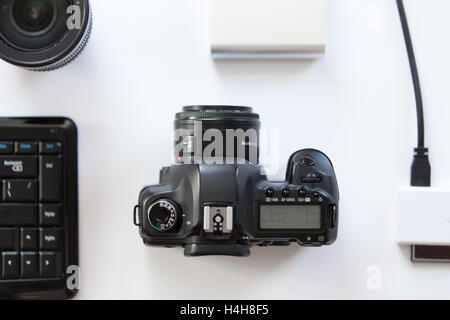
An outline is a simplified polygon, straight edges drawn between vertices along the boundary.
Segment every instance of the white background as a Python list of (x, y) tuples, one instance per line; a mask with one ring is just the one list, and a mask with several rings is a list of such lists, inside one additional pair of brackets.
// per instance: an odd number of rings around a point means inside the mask
[[(450, 264), (411, 264), (408, 249), (396, 245), (396, 188), (408, 185), (412, 152), (416, 139), (415, 109), (409, 67), (394, 0), (328, 0), (328, 45), (326, 55), (317, 60), (212, 61), (209, 53), (208, 0), (93, 0), (94, 28), (90, 42), (78, 60), (67, 67), (53, 73), (31, 73), (0, 62), (0, 113), (6, 116), (33, 115), (64, 115), (75, 119), (79, 129), (80, 253), (82, 272), (82, 287), (78, 298), (212, 299), (329, 298), (450, 298)], [(132, 221), (132, 211), (142, 185), (158, 182), (159, 168), (171, 163), (172, 130), (174, 114), (187, 104), (227, 104), (250, 105), (261, 115), (263, 128), (280, 129), (281, 143), (279, 157), (282, 161), (278, 177), (282, 178), (289, 155), (297, 149), (313, 147), (323, 150), (333, 159), (341, 191), (339, 237), (334, 245), (321, 248), (253, 248), (251, 258), (213, 257), (185, 258), (181, 249), (157, 249), (144, 246)], [(427, 141), (431, 151), (434, 187), (450, 187), (449, 106), (450, 3), (446, 0), (405, 0), (409, 17), (423, 88), (426, 116)], [(381, 269), (381, 290), (369, 290), (366, 284), (368, 277), (367, 268), (374, 265)]]

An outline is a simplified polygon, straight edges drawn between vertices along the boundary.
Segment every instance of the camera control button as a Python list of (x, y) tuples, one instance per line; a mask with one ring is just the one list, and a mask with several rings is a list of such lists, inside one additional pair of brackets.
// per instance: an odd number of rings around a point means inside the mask
[(318, 198), (320, 196), (319, 192), (314, 192), (313, 195), (314, 198)]
[(305, 189), (301, 188), (298, 192), (298, 195), (302, 197), (304, 197), (306, 194), (307, 193)]
[(328, 226), (333, 229), (334, 228), (336, 227), (337, 223), (337, 206), (333, 204), (328, 206), (328, 214), (327, 212), (328, 220)]
[(321, 178), (319, 177), (315, 177), (309, 176), (307, 177), (302, 177), (301, 180), (303, 183), (319, 183), (321, 182)]
[(269, 187), (271, 188), (266, 189), (266, 196), (269, 197), (273, 197), (275, 193), (273, 188)]
[(148, 211), (148, 220), (151, 226), (155, 229), (159, 231), (169, 231), (174, 228), (177, 222), (178, 218), (178, 206), (173, 201), (166, 199), (160, 199), (151, 205)]
[(302, 163), (308, 166), (314, 166), (315, 164), (315, 160), (309, 156), (304, 156), (301, 160)]
[(286, 188), (282, 190), (282, 195), (285, 197), (289, 197), (290, 193), (290, 190)]

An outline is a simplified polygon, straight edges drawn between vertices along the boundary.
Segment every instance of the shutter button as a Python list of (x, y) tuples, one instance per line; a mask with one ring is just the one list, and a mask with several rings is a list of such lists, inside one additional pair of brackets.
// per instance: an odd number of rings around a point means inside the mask
[(308, 166), (314, 166), (315, 164), (315, 163), (314, 159), (308, 156), (306, 156), (301, 159), (302, 163)]

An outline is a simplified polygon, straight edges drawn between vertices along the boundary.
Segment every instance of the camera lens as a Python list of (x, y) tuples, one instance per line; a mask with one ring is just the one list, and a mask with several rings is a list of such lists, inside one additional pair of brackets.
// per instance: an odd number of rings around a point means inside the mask
[(177, 162), (184, 163), (188, 162), (191, 163), (213, 158), (217, 161), (224, 163), (236, 162), (236, 160), (242, 160), (247, 161), (253, 164), (258, 164), (259, 160), (259, 132), (260, 126), (259, 115), (252, 112), (252, 108), (239, 106), (220, 106), (199, 105), (184, 107), (182, 112), (176, 114), (175, 125), (175, 158)]
[(92, 23), (92, 18), (89, 0), (0, 0), (0, 58), (10, 63), (29, 70), (38, 71), (48, 71), (64, 66), (78, 56), (86, 44), (90, 35)]

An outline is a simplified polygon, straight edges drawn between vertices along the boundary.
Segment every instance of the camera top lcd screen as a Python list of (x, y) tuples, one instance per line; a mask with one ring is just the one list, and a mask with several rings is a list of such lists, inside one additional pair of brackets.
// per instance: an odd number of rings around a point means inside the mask
[(260, 229), (321, 229), (321, 207), (314, 205), (260, 205)]

